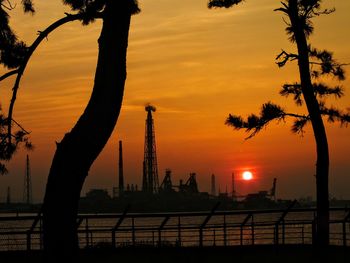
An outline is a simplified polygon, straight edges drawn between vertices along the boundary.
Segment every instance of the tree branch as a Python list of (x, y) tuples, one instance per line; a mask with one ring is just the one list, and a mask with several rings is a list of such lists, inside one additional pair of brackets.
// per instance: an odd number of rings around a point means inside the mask
[(30, 134), (30, 132), (29, 132), (25, 129), (24, 129), (22, 125), (21, 125), (16, 121), (13, 119), (12, 120), (21, 130), (27, 134)]
[[(311, 61), (309, 63), (312, 65), (317, 65), (321, 66), (325, 63)], [(350, 64), (350, 63), (340, 63), (342, 64), (337, 64), (337, 66), (349, 66)]]
[(298, 55), (297, 54), (289, 53), (285, 52), (287, 51), (282, 50), (282, 52), (277, 56), (275, 60), (277, 60), (276, 64), (280, 67), (283, 67), (288, 61), (292, 61), (298, 59)]
[(296, 118), (303, 119), (307, 120), (311, 118), (310, 117), (306, 115), (302, 115), (291, 113), (284, 113), (283, 116), (287, 116)]
[(249, 115), (247, 119), (243, 120), (241, 116), (231, 115), (227, 118), (225, 124), (232, 127), (237, 130), (244, 129), (248, 132), (250, 132), (249, 136), (245, 140), (249, 139), (253, 137), (261, 130), (268, 125), (271, 121), (276, 120), (280, 121), (285, 119), (285, 117), (290, 117), (297, 118), (292, 128), (292, 131), (298, 133), (302, 132), (304, 125), (310, 120), (310, 116), (291, 113), (285, 112), (284, 109), (277, 105), (269, 102), (262, 105), (261, 110), (259, 116), (253, 114)]
[(13, 7), (10, 1), (9, 0), (5, 1), (8, 3), (8, 6), (4, 5), (6, 4), (1, 3), (1, 6), (10, 11), (14, 9), (15, 9), (16, 5), (16, 3)]
[[(28, 49), (28, 52), (21, 66), (17, 70), (17, 75), (12, 91), (13, 92), (8, 112), (8, 119), (11, 123), (13, 113), (14, 105), (16, 100), (17, 94), (22, 76), (26, 68), (28, 62), (32, 55), (36, 49), (44, 39), (46, 39), (49, 34), (57, 28), (61, 26), (66, 23), (78, 20), (83, 20), (87, 15), (82, 13), (76, 14), (67, 14), (66, 12), (66, 17), (60, 19), (53, 23), (44, 30), (40, 32), (40, 33), (36, 39)], [(8, 125), (8, 135), (9, 143), (11, 143), (11, 125)], [(102, 18), (102, 13), (97, 13), (93, 16), (96, 18)]]
[(0, 77), (0, 82), (9, 77), (18, 73), (19, 72), (18, 67), (17, 69), (10, 71), (6, 73), (1, 76)]
[(208, 8), (220, 8), (224, 7), (225, 8), (229, 8), (234, 5), (238, 5), (240, 3), (244, 1), (245, 0), (209, 0), (208, 4)]

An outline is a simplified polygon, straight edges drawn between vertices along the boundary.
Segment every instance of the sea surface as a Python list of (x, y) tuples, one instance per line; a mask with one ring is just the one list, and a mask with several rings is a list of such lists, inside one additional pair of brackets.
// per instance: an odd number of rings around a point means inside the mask
[[(110, 215), (99, 214), (96, 218), (84, 218), (79, 224), (78, 231), (80, 247), (135, 246), (222, 246), (264, 244), (306, 244), (312, 244), (312, 222), (314, 218), (314, 211), (297, 212), (289, 212), (279, 224), (282, 212), (253, 214), (252, 216), (246, 213), (234, 215), (214, 215), (209, 220), (208, 215), (188, 216), (174, 214), (168, 214), (146, 217), (125, 218), (117, 228), (118, 216), (110, 218)], [(42, 223), (40, 219), (34, 227), (33, 225), (34, 220), (24, 218), (30, 216), (36, 217), (36, 214), (20, 214), (9, 213), (0, 215), (0, 250), (26, 250), (29, 242), (31, 249), (40, 249), (42, 245), (41, 233)], [(349, 245), (350, 241), (350, 223), (341, 222), (347, 216), (348, 211), (331, 211), (331, 223), (330, 227), (331, 237), (331, 244), (343, 245), (345, 237)], [(8, 217), (16, 217), (12, 220), (7, 220)]]

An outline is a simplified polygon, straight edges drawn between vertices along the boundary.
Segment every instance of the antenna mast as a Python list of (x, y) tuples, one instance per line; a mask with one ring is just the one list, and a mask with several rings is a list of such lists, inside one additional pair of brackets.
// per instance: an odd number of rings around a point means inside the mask
[(27, 154), (26, 159), (25, 173), (24, 184), (23, 199), (24, 203), (25, 203), (28, 205), (32, 203), (32, 188), (31, 177), (30, 164), (29, 157)]
[(122, 146), (122, 142), (120, 139), (119, 144), (119, 195), (122, 195), (124, 191), (124, 183), (123, 166), (123, 155)]
[(212, 196), (216, 196), (216, 187), (215, 180), (215, 176), (216, 175), (212, 174), (211, 179), (211, 194)]

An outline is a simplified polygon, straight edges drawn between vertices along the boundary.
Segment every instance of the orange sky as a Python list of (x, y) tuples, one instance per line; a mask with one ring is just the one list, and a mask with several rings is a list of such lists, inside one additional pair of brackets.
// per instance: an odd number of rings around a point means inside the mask
[[(215, 173), (222, 192), (230, 184), (231, 172), (238, 174), (246, 168), (254, 172), (256, 180), (249, 182), (238, 181), (236, 190), (241, 194), (270, 188), (274, 177), (278, 178), (277, 197), (288, 198), (314, 195), (315, 182), (314, 178), (315, 148), (311, 130), (307, 129), (303, 138), (290, 132), (290, 122), (274, 124), (253, 139), (245, 141), (245, 132), (237, 132), (224, 125), (225, 118), (230, 113), (245, 115), (252, 112), (257, 112), (261, 104), (270, 100), (279, 103), (290, 110), (303, 111), (294, 107), (292, 100), (280, 97), (278, 91), (283, 83), (297, 81), (296, 63), (280, 69), (275, 65), (274, 59), (281, 49), (296, 51), (287, 40), (281, 14), (271, 11), (279, 6), (279, 0), (251, 0), (229, 10), (207, 10), (205, 0), (144, 0), (139, 3), (143, 12), (132, 18), (128, 55), (128, 75), (122, 112), (115, 131), (106, 147), (92, 168), (82, 193), (91, 188), (105, 188), (109, 190), (116, 184), (117, 160), (117, 140), (123, 139), (126, 183), (141, 184), (145, 113), (144, 106), (149, 101), (158, 108), (154, 115), (160, 179), (164, 176), (166, 167), (172, 169), (175, 184), (180, 178), (187, 179), (189, 172), (196, 172), (201, 192), (209, 190), (210, 174)], [(82, 112), (90, 95), (97, 55), (97, 40), (102, 24), (98, 21), (91, 25), (84, 27), (77, 22), (66, 25), (49, 36), (48, 41), (44, 41), (31, 60), (22, 83), (15, 110), (15, 119), (32, 132), (32, 140), (37, 148), (31, 153), (32, 177), (35, 201), (41, 201), (55, 145), (74, 124)], [(314, 19), (316, 30), (310, 41), (317, 47), (332, 50), (339, 61), (350, 63), (349, 34), (350, 16), (350, 2), (342, 0), (327, 0), (327, 7), (337, 7), (337, 13)], [(327, 125), (331, 155), (330, 184), (331, 196), (350, 198), (349, 190), (350, 182), (350, 130), (336, 125)], [(36, 0), (37, 12), (35, 16), (21, 15), (20, 8), (11, 13), (13, 25), (20, 37), (31, 43), (37, 32), (62, 16), (67, 9), (59, 0), (53, 1)], [(14, 200), (20, 200), (23, 190), (25, 151), (20, 151), (9, 164), (10, 174), (0, 178), (0, 201), (5, 200), (7, 186), (11, 186)], [(3, 108), (7, 110), (12, 78), (0, 85), (0, 100)], [(329, 100), (331, 104), (344, 108), (350, 106), (349, 79), (343, 83), (348, 95), (339, 101)]]

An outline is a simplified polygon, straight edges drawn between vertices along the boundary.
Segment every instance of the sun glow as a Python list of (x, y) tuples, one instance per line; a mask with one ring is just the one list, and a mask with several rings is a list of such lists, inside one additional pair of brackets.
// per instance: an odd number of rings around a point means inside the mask
[(242, 176), (243, 180), (244, 180), (248, 181), (253, 179), (253, 175), (252, 172), (248, 171), (244, 171), (246, 172), (243, 172)]

